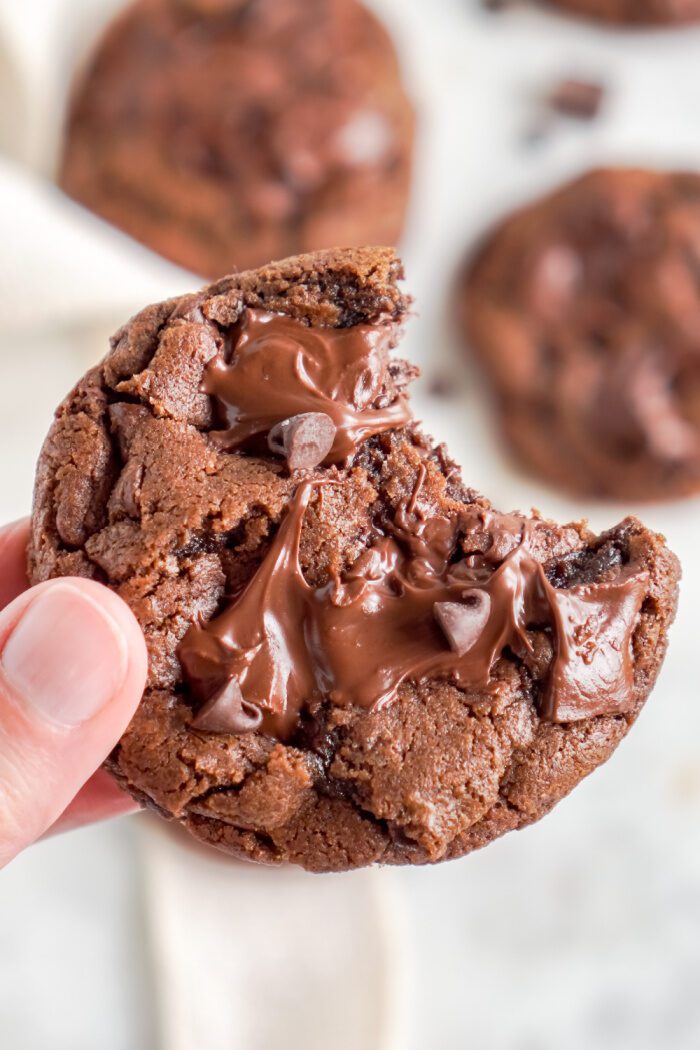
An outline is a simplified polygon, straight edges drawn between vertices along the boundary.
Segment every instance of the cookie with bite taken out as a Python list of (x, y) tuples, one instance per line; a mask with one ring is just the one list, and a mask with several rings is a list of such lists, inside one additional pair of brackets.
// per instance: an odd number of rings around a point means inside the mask
[(151, 658), (147, 688), (132, 723), (106, 763), (109, 771), (136, 799), (186, 827), (194, 836), (239, 858), (333, 872), (375, 863), (418, 864), (459, 856), (541, 816), (611, 754), (634, 722), (658, 674), (675, 608), (679, 566), (660, 538), (633, 518), (596, 537), (580, 523), (561, 526), (536, 516), (500, 513), (463, 482), (447, 451), (424, 434), (412, 416), (407, 387), (416, 370), (395, 352), (410, 302), (400, 286), (401, 266), (392, 249), (317, 252), (225, 278), (199, 292), (148, 307), (117, 333), (107, 356), (81, 380), (59, 408), (38, 465), (29, 562), (31, 583), (66, 574), (98, 579), (128, 602), (143, 628)]

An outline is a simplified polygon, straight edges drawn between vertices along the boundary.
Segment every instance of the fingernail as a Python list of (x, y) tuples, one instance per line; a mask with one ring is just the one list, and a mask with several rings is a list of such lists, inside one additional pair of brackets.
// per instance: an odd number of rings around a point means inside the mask
[(6, 680), (16, 694), (41, 717), (67, 727), (76, 726), (90, 719), (112, 700), (123, 684), (127, 669), (127, 645), (119, 627), (97, 602), (76, 586), (61, 582), (43, 590), (30, 603), (5, 644), (0, 661)]

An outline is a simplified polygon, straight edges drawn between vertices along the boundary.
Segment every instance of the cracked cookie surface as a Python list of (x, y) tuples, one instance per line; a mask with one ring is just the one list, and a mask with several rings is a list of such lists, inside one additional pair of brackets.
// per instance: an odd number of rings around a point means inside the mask
[[(106, 766), (133, 797), (185, 825), (196, 837), (239, 857), (270, 863), (293, 862), (315, 871), (343, 870), (373, 863), (429, 863), (461, 855), (541, 816), (611, 754), (636, 717), (658, 673), (675, 607), (678, 566), (661, 539), (632, 518), (600, 537), (579, 524), (560, 526), (542, 519), (501, 515), (462, 482), (454, 462), (411, 422), (360, 441), (353, 457), (293, 473), (280, 458), (258, 447), (227, 449), (214, 436), (222, 427), (215, 399), (202, 392), (203, 376), (230, 343), (246, 310), (281, 314), (321, 331), (367, 325), (399, 330), (410, 304), (398, 285), (400, 263), (388, 248), (305, 255), (224, 279), (198, 293), (148, 308), (115, 335), (110, 354), (82, 379), (60, 407), (39, 461), (30, 550), (31, 582), (62, 575), (85, 575), (109, 585), (127, 601), (144, 629), (150, 657), (148, 686), (134, 719)], [(482, 688), (441, 676), (400, 679), (390, 701), (378, 707), (331, 702), (323, 697), (303, 706), (291, 727), (279, 735), (260, 727), (238, 733), (203, 731), (194, 725), (198, 702), (184, 677), (180, 656), (186, 635), (198, 624), (210, 625), (262, 570), (292, 507), (301, 476), (311, 487), (298, 538), (299, 568), (314, 596), (334, 580), (348, 580), (378, 537), (393, 537), (406, 521), (454, 523), (447, 570), (467, 560), (492, 581), (515, 554), (514, 528), (527, 533), (528, 556), (554, 597), (614, 586), (633, 570), (641, 589), (627, 637), (630, 670), (628, 691), (612, 713), (554, 722), (544, 710), (555, 661), (555, 635), (550, 621), (527, 622), (520, 642), (499, 647)], [(401, 398), (415, 370), (393, 355), (372, 405), (381, 409)]]

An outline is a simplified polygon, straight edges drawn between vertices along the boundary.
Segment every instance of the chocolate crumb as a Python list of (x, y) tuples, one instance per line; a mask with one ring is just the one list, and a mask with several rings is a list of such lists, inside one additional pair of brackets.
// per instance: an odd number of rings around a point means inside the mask
[(457, 389), (454, 378), (447, 374), (436, 374), (430, 381), (428, 388), (429, 395), (443, 399), (449, 399), (455, 396)]
[(564, 78), (555, 85), (549, 94), (548, 99), (549, 106), (556, 112), (566, 116), (584, 120), (592, 120), (599, 114), (604, 98), (606, 88), (599, 82), (570, 78)]
[(552, 113), (546, 109), (535, 113), (537, 114), (530, 120), (523, 133), (522, 138), (523, 145), (527, 148), (537, 148), (547, 141), (551, 135), (555, 125), (555, 121)]

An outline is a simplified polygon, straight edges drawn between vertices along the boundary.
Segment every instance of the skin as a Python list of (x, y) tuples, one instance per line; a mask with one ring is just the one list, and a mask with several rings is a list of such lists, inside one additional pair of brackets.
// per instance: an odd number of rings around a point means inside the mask
[[(137, 809), (136, 805), (99, 767), (127, 726), (139, 702), (145, 683), (147, 660), (145, 644), (139, 625), (124, 602), (102, 585), (86, 580), (52, 580), (29, 589), (25, 570), (28, 523), (25, 519), (0, 529), (0, 868), (38, 838)], [(52, 611), (60, 610), (66, 595), (73, 608), (102, 622), (106, 639), (98, 658), (96, 645), (54, 646), (40, 644), (27, 654), (26, 643), (19, 658), (10, 641), (30, 610), (50, 596)], [(69, 708), (79, 690), (71, 682), (100, 681), (104, 694), (94, 706), (84, 694), (78, 718)], [(42, 703), (38, 702), (31, 683), (39, 666)], [(106, 664), (118, 668), (111, 674), (102, 672)], [(110, 665), (110, 644), (118, 656)], [(52, 684), (61, 703), (53, 704)], [(22, 662), (32, 664), (25, 675)]]

